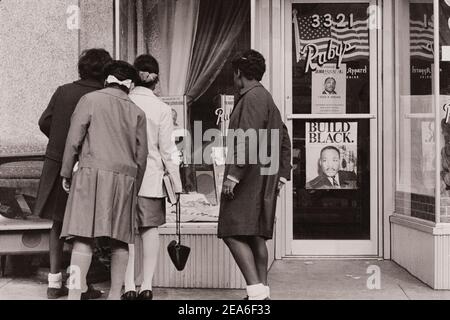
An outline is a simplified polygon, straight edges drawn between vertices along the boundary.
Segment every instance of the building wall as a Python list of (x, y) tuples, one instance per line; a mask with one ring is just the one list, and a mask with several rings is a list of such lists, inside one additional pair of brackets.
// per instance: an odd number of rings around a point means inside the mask
[(399, 222), (392, 222), (391, 228), (392, 242), (392, 260), (399, 264), (415, 276), (430, 286), (434, 288), (434, 268), (435, 264), (434, 237), (431, 233), (422, 230), (418, 230), (410, 226), (401, 225)]
[[(92, 47), (104, 47), (113, 54), (114, 42), (114, 13), (112, 0), (90, 1), (86, 0), (2, 0), (0, 4), (0, 84), (2, 90), (0, 97), (0, 154), (7, 153), (39, 152), (44, 151), (47, 140), (40, 132), (37, 123), (39, 118), (57, 87), (65, 83), (77, 80), (78, 76), (76, 67), (80, 51)], [(68, 23), (73, 26), (78, 13), (80, 28), (69, 28)], [(77, 14), (71, 6), (81, 9)]]
[(114, 0), (80, 0), (81, 19), (80, 40), (80, 49), (83, 50), (90, 48), (103, 48), (110, 52), (114, 56)]
[(447, 223), (436, 224), (419, 219), (394, 214), (391, 218), (392, 254), (392, 260), (394, 261), (434, 289), (441, 290), (450, 290), (450, 227)]
[(50, 98), (56, 87), (77, 77), (73, 62), (77, 60), (79, 50), (78, 37), (78, 30), (69, 30), (67, 26), (67, 18), (66, 11), (70, 5), (77, 4), (75, 0), (5, 0), (0, 2), (0, 71), (0, 86), (2, 90), (0, 97), (0, 152), (39, 151), (43, 149), (46, 139), (38, 130), (37, 122), (41, 113), (45, 109)]

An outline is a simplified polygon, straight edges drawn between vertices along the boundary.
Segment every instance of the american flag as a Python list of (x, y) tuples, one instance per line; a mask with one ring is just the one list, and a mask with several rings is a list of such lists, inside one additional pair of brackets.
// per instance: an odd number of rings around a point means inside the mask
[(368, 20), (355, 20), (351, 29), (347, 22), (344, 27), (333, 21), (331, 27), (324, 27), (323, 20), (319, 27), (315, 28), (312, 25), (312, 18), (309, 16), (303, 16), (297, 17), (294, 14), (294, 25), (298, 23), (298, 35), (296, 36), (297, 46), (297, 60), (304, 58), (299, 52), (305, 45), (313, 44), (317, 46), (320, 52), (326, 51), (330, 40), (336, 45), (340, 45), (344, 41), (352, 45), (355, 49), (345, 55), (343, 62), (369, 57), (370, 53), (369, 44), (369, 35)]
[(410, 20), (410, 43), (411, 57), (415, 58), (428, 60), (433, 61), (434, 59), (434, 52), (433, 48), (434, 40), (434, 28), (432, 23), (426, 27), (425, 22), (416, 20)]

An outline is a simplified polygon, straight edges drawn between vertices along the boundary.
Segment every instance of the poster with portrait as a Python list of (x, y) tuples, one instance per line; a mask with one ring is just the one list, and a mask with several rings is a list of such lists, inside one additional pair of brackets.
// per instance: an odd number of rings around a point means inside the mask
[(430, 189), (434, 187), (435, 183), (435, 145), (435, 125), (434, 121), (423, 121), (421, 122), (422, 162), (422, 169), (421, 171), (423, 175), (422, 179), (424, 188)]
[(335, 64), (328, 64), (317, 68), (312, 74), (312, 114), (342, 114), (346, 113), (347, 79), (347, 71), (346, 64), (342, 64), (338, 70)]
[(358, 189), (357, 180), (358, 168), (357, 142), (358, 132), (358, 122), (332, 121), (314, 121), (312, 122), (306, 122), (306, 185), (306, 190), (329, 189)]
[(186, 96), (169, 96), (167, 97), (160, 97), (161, 100), (169, 106), (172, 110), (172, 114), (174, 130), (177, 137), (181, 137), (186, 136), (187, 124), (187, 117)]

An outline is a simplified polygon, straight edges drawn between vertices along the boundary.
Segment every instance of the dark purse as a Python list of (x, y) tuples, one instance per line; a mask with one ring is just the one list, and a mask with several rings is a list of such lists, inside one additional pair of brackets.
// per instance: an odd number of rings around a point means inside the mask
[(179, 200), (176, 204), (176, 233), (179, 241), (174, 240), (167, 246), (168, 253), (173, 263), (178, 271), (183, 271), (185, 267), (188, 260), (191, 249), (188, 247), (181, 244), (181, 205)]

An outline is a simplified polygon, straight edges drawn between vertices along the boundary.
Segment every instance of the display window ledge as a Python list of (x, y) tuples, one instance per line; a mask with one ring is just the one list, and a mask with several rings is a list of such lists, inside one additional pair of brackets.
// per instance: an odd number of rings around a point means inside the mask
[(434, 222), (428, 221), (413, 217), (398, 214), (394, 214), (389, 218), (391, 223), (399, 225), (434, 235), (450, 235), (450, 223), (441, 223), (437, 224)]
[[(199, 222), (186, 222), (181, 224), (181, 235), (188, 234), (193, 235), (197, 234), (206, 235), (217, 235), (217, 230), (218, 222), (207, 222), (203, 223)], [(176, 223), (167, 223), (159, 228), (159, 233), (163, 235), (169, 235), (176, 234)]]

